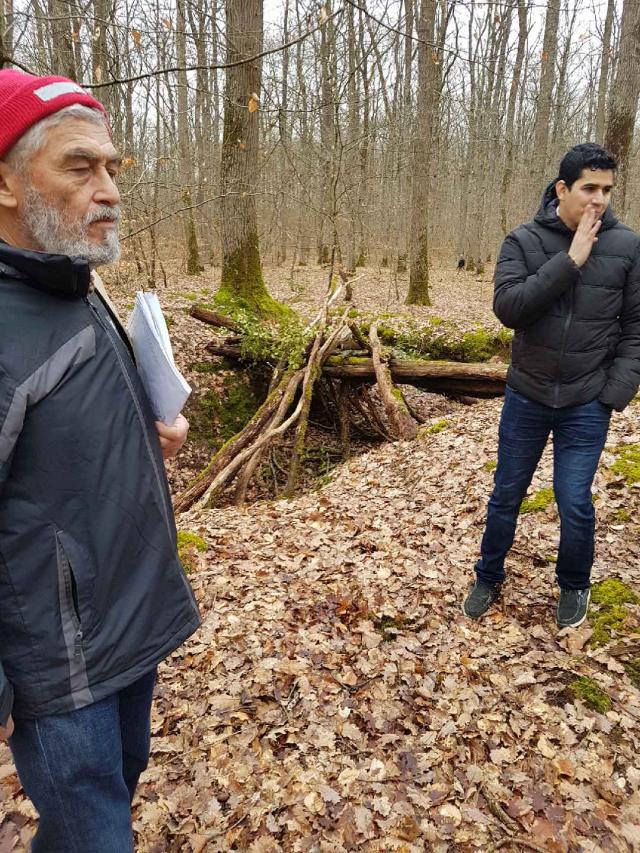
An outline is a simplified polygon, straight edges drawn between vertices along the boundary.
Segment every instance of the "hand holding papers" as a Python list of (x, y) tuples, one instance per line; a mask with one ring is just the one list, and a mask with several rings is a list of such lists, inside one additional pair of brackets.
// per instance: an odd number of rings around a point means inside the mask
[(167, 328), (157, 296), (153, 293), (138, 291), (127, 329), (135, 355), (139, 373), (157, 419), (168, 425), (173, 425), (191, 392), (191, 388), (176, 367)]

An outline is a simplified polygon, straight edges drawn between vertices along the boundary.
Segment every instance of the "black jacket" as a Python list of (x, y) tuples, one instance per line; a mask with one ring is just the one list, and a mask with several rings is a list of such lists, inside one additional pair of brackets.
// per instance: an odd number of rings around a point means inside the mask
[(557, 198), (553, 181), (545, 192), (540, 209), (534, 220), (519, 227), (506, 238), (501, 249), (495, 273), (494, 311), (503, 324), (515, 330), (507, 381), (510, 386), (529, 398), (554, 408), (581, 404), (597, 399), (611, 408), (621, 411), (636, 394), (640, 380), (640, 239), (635, 232), (618, 222), (610, 209), (606, 210), (598, 236), (589, 258), (581, 269), (567, 255), (574, 234), (557, 215)]
[(70, 711), (111, 695), (142, 676), (176, 648), (198, 627), (199, 617), (193, 594), (177, 557), (175, 524), (154, 418), (118, 322), (96, 292), (89, 293), (89, 268), (79, 259), (18, 250), (0, 242), (0, 722), (13, 710), (14, 716), (31, 717)]

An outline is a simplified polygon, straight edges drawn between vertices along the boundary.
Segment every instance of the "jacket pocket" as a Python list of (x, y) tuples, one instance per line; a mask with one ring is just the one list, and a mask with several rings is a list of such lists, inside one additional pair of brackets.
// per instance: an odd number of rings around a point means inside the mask
[(62, 542), (60, 533), (56, 530), (56, 551), (58, 578), (59, 607), (63, 634), (68, 654), (77, 659), (82, 653), (83, 627), (79, 604), (79, 600), (77, 582), (70, 562)]
[(75, 574), (64, 544), (64, 534), (56, 529), (56, 553), (58, 580), (59, 612), (67, 661), (71, 700), (75, 708), (83, 707), (92, 702), (93, 698), (89, 685), (84, 649), (84, 627), (80, 605), (81, 597)]

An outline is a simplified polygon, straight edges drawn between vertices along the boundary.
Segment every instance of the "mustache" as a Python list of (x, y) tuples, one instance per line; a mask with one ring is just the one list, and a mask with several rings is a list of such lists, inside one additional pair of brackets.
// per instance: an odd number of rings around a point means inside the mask
[(99, 221), (119, 222), (121, 215), (121, 209), (119, 206), (99, 205), (97, 208), (90, 212), (84, 217), (83, 224), (87, 226), (94, 222)]

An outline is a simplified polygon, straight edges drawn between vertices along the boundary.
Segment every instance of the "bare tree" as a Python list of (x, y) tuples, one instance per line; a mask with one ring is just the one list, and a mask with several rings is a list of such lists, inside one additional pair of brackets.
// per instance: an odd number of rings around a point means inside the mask
[(416, 129), (413, 144), (413, 175), (411, 213), (411, 252), (409, 290), (407, 296), (407, 304), (429, 305), (429, 207), (431, 150), (434, 110), (439, 89), (438, 82), (438, 57), (433, 48), (434, 42), (436, 14), (436, 0), (422, 0), (417, 26), (418, 36), (420, 40), (418, 50), (418, 94), (416, 107), (417, 113)]
[(606, 112), (606, 97), (609, 78), (612, 27), (615, 7), (615, 0), (608, 0), (602, 42), (601, 60), (598, 87), (598, 95), (596, 119), (596, 141), (601, 145), (604, 141)]
[[(263, 314), (272, 313), (275, 304), (269, 295), (264, 283), (260, 256), (255, 195), (257, 191), (260, 167), (258, 108), (261, 88), (262, 61), (258, 59), (229, 67), (226, 75), (224, 121), (221, 170), (222, 273), (220, 286), (217, 297), (220, 302), (241, 303), (246, 307)], [(255, 56), (261, 52), (263, 43), (263, 13), (262, 0), (226, 0), (227, 63), (232, 63)]]
[(547, 163), (551, 110), (555, 78), (555, 70), (557, 51), (560, 4), (559, 0), (548, 0), (542, 49), (540, 81), (537, 104), (533, 143), (534, 148), (533, 155), (532, 186), (537, 197), (539, 188), (544, 178)]
[(194, 172), (191, 156), (189, 121), (188, 79), (186, 69), (186, 29), (185, 0), (177, 0), (177, 18), (176, 37), (177, 59), (179, 69), (177, 73), (177, 107), (178, 141), (180, 160), (180, 180), (182, 187), (182, 199), (184, 203), (183, 222), (186, 251), (186, 271), (188, 275), (198, 275), (201, 268), (196, 230), (192, 207), (191, 178)]
[(620, 49), (615, 80), (611, 94), (605, 141), (605, 145), (618, 160), (618, 183), (616, 191), (616, 203), (619, 214), (624, 217), (627, 206), (627, 192), (629, 161), (640, 92), (640, 3), (636, 0), (625, 0), (623, 7), (621, 25)]
[(13, 54), (13, 0), (0, 0), (0, 68), (10, 64)]

